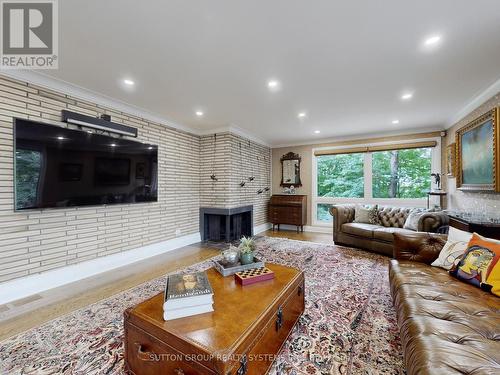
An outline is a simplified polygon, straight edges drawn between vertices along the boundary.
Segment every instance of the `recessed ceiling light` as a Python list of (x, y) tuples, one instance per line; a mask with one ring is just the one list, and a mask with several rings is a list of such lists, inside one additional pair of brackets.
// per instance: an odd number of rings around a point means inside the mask
[(424, 45), (427, 46), (433, 46), (437, 44), (441, 41), (441, 36), (439, 35), (434, 35), (429, 37), (424, 41)]
[(399, 124), (400, 121), (397, 119), (396, 119), (392, 121), (392, 124), (396, 124), (394, 125)]
[(307, 113), (305, 112), (302, 112), (298, 113), (298, 118), (301, 119), (305, 118), (307, 115)]
[(319, 134), (320, 132), (320, 130), (315, 130), (314, 132), (315, 134)]
[(65, 138), (61, 136), (58, 136), (57, 139), (60, 140), (64, 140)]
[(268, 83), (268, 87), (270, 88), (274, 88), (278, 86), (279, 84), (279, 82), (275, 80), (270, 80)]
[(114, 143), (110, 144), (111, 147), (115, 147), (118, 146)]
[(129, 79), (124, 79), (123, 81), (126, 85), (131, 86), (135, 85), (135, 82), (133, 80)]
[(281, 88), (281, 84), (278, 80), (274, 79), (272, 79), (268, 81), (267, 85), (270, 91), (277, 91)]
[(197, 111), (195, 112), (196, 116), (200, 117), (204, 115), (204, 112), (202, 111)]
[(413, 93), (404, 93), (401, 97), (402, 100), (408, 100), (412, 99), (413, 95)]
[(151, 146), (149, 146), (148, 149), (151, 150), (154, 148)]

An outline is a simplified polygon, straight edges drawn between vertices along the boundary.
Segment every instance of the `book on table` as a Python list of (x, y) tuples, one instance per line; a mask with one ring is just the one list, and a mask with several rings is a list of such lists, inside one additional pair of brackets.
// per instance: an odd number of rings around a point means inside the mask
[(170, 320), (209, 312), (213, 311), (213, 291), (205, 271), (195, 273), (171, 275), (167, 277), (167, 284), (165, 290), (165, 295), (163, 307), (164, 315), (164, 320)]

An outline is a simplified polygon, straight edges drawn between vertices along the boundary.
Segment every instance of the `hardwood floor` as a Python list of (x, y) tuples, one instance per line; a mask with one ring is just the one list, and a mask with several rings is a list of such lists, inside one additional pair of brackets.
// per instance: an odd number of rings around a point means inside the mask
[(260, 234), (270, 237), (273, 237), (290, 238), (288, 239), (307, 241), (322, 243), (333, 244), (333, 238), (331, 233), (321, 233), (305, 232), (297, 233), (296, 231), (284, 230), (276, 231), (268, 230)]
[(123, 267), (85, 279), (32, 296), (0, 306), (0, 340), (11, 336), (78, 309), (165, 274), (208, 259), (220, 253), (220, 249), (201, 243), (191, 245)]
[[(0, 306), (0, 340), (40, 325), (48, 321), (86, 306), (140, 284), (168, 273), (208, 259), (220, 253), (221, 249), (221, 244), (199, 243), (191, 245), (123, 267), (35, 295), (31, 296)], [(279, 231), (268, 230), (259, 235), (333, 244), (332, 234), (288, 231), (283, 230)]]

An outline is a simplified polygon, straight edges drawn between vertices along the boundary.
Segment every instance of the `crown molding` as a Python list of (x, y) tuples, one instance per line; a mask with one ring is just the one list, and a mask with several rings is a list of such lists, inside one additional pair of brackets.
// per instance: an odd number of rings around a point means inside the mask
[(317, 146), (346, 141), (359, 141), (376, 138), (387, 137), (422, 134), (435, 132), (439, 132), (444, 130), (444, 126), (432, 126), (434, 127), (418, 128), (414, 128), (397, 131), (383, 132), (363, 134), (362, 136), (351, 135), (347, 136), (331, 138), (322, 139), (318, 139), (307, 142), (300, 142), (285, 144), (278, 144), (272, 146), (273, 149), (289, 147), (294, 147), (310, 145), (315, 145)]
[(5, 76), (11, 78), (26, 82), (76, 98), (95, 103), (98, 105), (106, 107), (156, 123), (175, 129), (196, 135), (199, 135), (199, 130), (178, 123), (162, 116), (155, 114), (137, 106), (82, 87), (74, 84), (42, 73), (37, 71), (29, 70), (10, 70), (0, 70), (0, 74)]
[(226, 126), (208, 129), (199, 131), (200, 136), (210, 135), (220, 133), (232, 133), (254, 142), (271, 148), (273, 146), (267, 142), (240, 128), (232, 124)]
[(473, 97), (459, 112), (449, 119), (446, 125), (447, 129), (453, 126), (488, 100), (500, 92), (500, 78), (498, 80), (481, 92)]
[(355, 135), (317, 140), (311, 140), (307, 142), (299, 142), (283, 144), (276, 144), (270, 143), (233, 124), (207, 129), (198, 129), (178, 123), (163, 116), (158, 115), (138, 106), (105, 95), (37, 71), (29, 70), (0, 70), (0, 74), (10, 78), (26, 82), (67, 95), (106, 107), (175, 129), (195, 135), (202, 136), (216, 133), (229, 132), (271, 148), (277, 148), (319, 144), (387, 136), (405, 135), (433, 131), (439, 131), (450, 127), (500, 91), (500, 79), (474, 98), (455, 116), (444, 126), (438, 126), (427, 128), (416, 128), (392, 132), (364, 134), (361, 138)]
[(25, 82), (66, 95), (79, 99), (91, 102), (101, 106), (106, 107), (156, 123), (198, 136), (208, 135), (216, 133), (229, 132), (266, 146), (271, 147), (269, 143), (238, 127), (232, 124), (226, 126), (207, 129), (202, 130), (184, 125), (171, 120), (163, 116), (158, 115), (140, 107), (108, 96), (66, 81), (45, 74), (38, 71), (28, 70), (0, 70), (0, 75)]

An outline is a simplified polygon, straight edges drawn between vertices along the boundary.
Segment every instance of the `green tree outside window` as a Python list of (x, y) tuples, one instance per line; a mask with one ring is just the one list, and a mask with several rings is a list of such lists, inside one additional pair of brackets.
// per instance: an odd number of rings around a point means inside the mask
[(373, 198), (425, 198), (427, 193), (431, 187), (431, 178), (430, 180), (432, 158), (431, 157), (431, 148), (420, 148), (416, 149), (410, 149), (389, 151), (375, 152), (372, 155), (372, 182)]
[(317, 196), (321, 197), (364, 198), (364, 154), (358, 153), (356, 154), (344, 154), (320, 156), (317, 159)]

